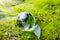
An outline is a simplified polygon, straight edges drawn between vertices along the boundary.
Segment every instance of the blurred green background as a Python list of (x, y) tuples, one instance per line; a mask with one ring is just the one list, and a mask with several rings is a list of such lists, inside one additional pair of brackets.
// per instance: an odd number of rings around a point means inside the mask
[[(60, 40), (60, 0), (0, 0), (0, 40), (16, 40), (14, 39), (19, 40), (38, 40), (36, 36), (35, 37), (34, 33), (26, 32), (22, 32), (17, 25), (17, 24), (16, 20), (13, 20), (13, 18), (19, 14), (21, 12), (26, 12), (24, 11), (32, 13), (35, 17), (36, 19), (36, 23), (40, 25), (41, 31), (41, 36), (39, 40)], [(28, 38), (27, 39), (27, 37), (28, 37)]]

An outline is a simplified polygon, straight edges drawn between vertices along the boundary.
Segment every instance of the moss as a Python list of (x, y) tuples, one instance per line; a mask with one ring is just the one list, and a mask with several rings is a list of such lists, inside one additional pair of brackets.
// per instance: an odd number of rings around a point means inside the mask
[[(31, 12), (35, 17), (36, 18), (36, 23), (39, 24), (41, 28), (41, 37), (40, 37), (40, 40), (57, 40), (57, 39), (60, 40), (60, 0), (36, 0), (35, 2), (34, 0), (30, 0), (28, 1), (28, 0), (26, 0), (25, 2), (19, 5), (13, 6), (11, 7), (11, 10), (5, 9), (4, 8), (1, 8), (2, 11), (5, 12), (5, 14), (7, 14), (8, 16), (12, 18), (9, 18), (9, 19), (4, 20), (2, 22), (0, 22), (0, 32), (1, 34), (0, 34), (0, 40), (2, 38), (2, 40), (4, 40), (6, 38), (6, 39), (9, 39), (10, 35), (12, 35), (14, 37), (18, 38), (18, 40), (22, 39), (21, 40), (32, 40), (32, 39), (35, 40), (35, 39), (38, 40), (34, 34), (31, 35), (31, 33), (30, 32), (23, 32), (19, 28), (14, 20), (10, 19), (13, 18), (13, 16), (15, 16), (20, 13), (20, 12), (27, 11), (27, 12)], [(28, 37), (28, 35), (31, 36), (32, 38), (27, 38)], [(12, 12), (13, 9), (13, 12)], [(13, 13), (13, 12), (15, 12)], [(8, 11), (7, 10), (8, 10)], [(12, 30), (12, 31), (11, 31)], [(34, 37), (34, 38), (33, 38)]]

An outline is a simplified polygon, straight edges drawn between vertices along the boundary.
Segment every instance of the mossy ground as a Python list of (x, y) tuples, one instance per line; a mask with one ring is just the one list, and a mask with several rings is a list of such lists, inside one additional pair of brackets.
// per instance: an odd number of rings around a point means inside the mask
[[(20, 12), (23, 12), (26, 11), (26, 12), (31, 12), (35, 16), (36, 19), (36, 23), (39, 24), (40, 27), (41, 28), (41, 37), (40, 37), (40, 40), (60, 40), (60, 0), (26, 0), (21, 3), (19, 5), (16, 5), (16, 6), (11, 6), (11, 7), (9, 7), (10, 9), (7, 8), (4, 8), (4, 6), (0, 5), (0, 10), (2, 10), (4, 12), (4, 14), (6, 14), (8, 17), (12, 17), (7, 19), (6, 19), (0, 22), (0, 40), (8, 40), (12, 34), (12, 37), (16, 37), (17, 38), (17, 40), (35, 40), (36, 37), (34, 35), (31, 35), (31, 33), (28, 32), (28, 33), (27, 32), (23, 32), (19, 29), (19, 27), (16, 25), (16, 21), (11, 19), (13, 19), (13, 17), (16, 17)], [(25, 38), (28, 37), (29, 34), (32, 37), (32, 39), (29, 38)], [(37, 38), (36, 40), (38, 40)], [(33, 37), (35, 37), (33, 38)], [(32, 33), (33, 34), (33, 33)], [(24, 36), (24, 37), (23, 37)], [(15, 39), (15, 38), (14, 38)]]

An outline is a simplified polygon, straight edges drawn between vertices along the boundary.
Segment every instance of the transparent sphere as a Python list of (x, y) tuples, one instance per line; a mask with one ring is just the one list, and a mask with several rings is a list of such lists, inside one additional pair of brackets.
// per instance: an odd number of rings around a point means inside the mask
[(35, 19), (33, 15), (31, 13), (27, 12), (22, 12), (17, 16), (18, 20), (18, 22), (19, 20), (22, 26), (21, 28), (26, 31), (30, 29), (28, 28), (32, 28), (33, 25), (35, 25)]

